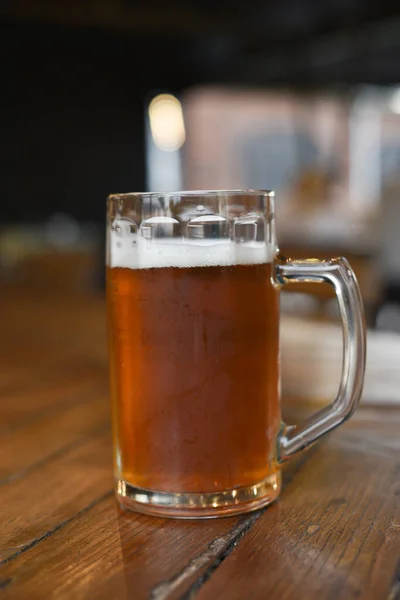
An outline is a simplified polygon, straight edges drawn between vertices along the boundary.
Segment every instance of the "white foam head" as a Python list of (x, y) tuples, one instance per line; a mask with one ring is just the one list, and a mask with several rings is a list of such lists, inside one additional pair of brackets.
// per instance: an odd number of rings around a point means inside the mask
[(263, 242), (253, 242), (238, 244), (230, 240), (188, 240), (183, 238), (148, 240), (144, 239), (139, 233), (123, 238), (110, 231), (108, 246), (108, 266), (135, 269), (178, 267), (182, 268), (195, 267), (220, 266), (229, 266), (241, 264), (264, 264), (271, 263), (276, 252), (276, 248)]

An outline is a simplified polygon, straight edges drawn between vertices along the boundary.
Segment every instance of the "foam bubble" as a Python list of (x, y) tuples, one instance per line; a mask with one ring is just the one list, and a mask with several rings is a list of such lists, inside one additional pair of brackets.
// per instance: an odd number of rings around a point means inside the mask
[(136, 269), (175, 267), (183, 268), (194, 267), (221, 266), (229, 266), (241, 264), (263, 264), (272, 262), (276, 249), (271, 245), (259, 242), (252, 242), (244, 244), (236, 244), (230, 240), (198, 240), (194, 241), (178, 238), (167, 240), (161, 239), (148, 241), (140, 235), (131, 235), (123, 240), (111, 232), (109, 242), (109, 249), (108, 256), (109, 266)]

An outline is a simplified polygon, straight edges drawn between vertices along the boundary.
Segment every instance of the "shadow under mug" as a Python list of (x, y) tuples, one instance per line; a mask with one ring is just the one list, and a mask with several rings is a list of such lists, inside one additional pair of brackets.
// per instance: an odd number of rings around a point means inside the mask
[[(358, 404), (362, 390), (365, 364), (365, 328), (362, 302), (354, 273), (344, 258), (296, 260), (280, 257), (275, 232), (274, 194), (267, 191), (235, 190), (110, 195), (107, 210), (107, 292), (116, 492), (121, 506), (150, 514), (177, 517), (213, 517), (247, 512), (270, 504), (280, 493), (282, 463), (348, 419)], [(337, 396), (330, 404), (299, 425), (289, 427), (281, 422), (279, 359), (279, 289), (292, 282), (326, 282), (336, 290), (343, 328), (343, 369)]]

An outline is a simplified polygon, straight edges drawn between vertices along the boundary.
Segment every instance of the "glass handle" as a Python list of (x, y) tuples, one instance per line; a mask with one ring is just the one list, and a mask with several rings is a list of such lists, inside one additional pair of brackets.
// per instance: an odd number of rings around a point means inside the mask
[(366, 344), (365, 325), (363, 305), (357, 281), (355, 276), (347, 260), (343, 258), (336, 258), (321, 261), (316, 259), (298, 260), (292, 260), (280, 258), (276, 266), (276, 274), (277, 282), (281, 286), (294, 282), (308, 282), (327, 283), (334, 288), (337, 296), (342, 321), (343, 337), (343, 358), (341, 379), (338, 394), (331, 404), (315, 413), (302, 424), (293, 426), (284, 426), (278, 441), (278, 460), (283, 462), (347, 420), (353, 413), (359, 402), (362, 391), (365, 367)]

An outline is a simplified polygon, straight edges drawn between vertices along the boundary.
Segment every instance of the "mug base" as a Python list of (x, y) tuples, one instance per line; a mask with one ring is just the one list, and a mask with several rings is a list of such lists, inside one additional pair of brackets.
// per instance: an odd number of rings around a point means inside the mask
[(243, 514), (262, 508), (273, 502), (279, 496), (281, 485), (281, 474), (279, 470), (262, 481), (251, 486), (234, 488), (222, 492), (196, 493), (187, 492), (179, 493), (160, 492), (136, 487), (121, 479), (116, 480), (116, 496), (122, 508), (154, 516), (187, 519), (213, 518)]

